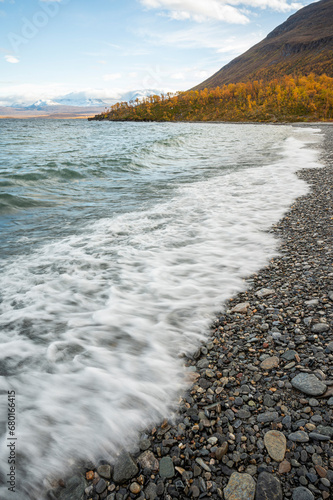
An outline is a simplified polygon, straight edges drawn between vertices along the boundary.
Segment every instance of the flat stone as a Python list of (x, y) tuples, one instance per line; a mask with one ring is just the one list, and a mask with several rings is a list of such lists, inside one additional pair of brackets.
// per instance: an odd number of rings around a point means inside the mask
[(280, 475), (281, 474), (289, 473), (291, 469), (291, 463), (286, 460), (284, 460), (280, 463), (278, 471)]
[(254, 500), (255, 494), (256, 484), (254, 480), (251, 475), (245, 473), (241, 474), (236, 472), (234, 472), (231, 476), (227, 485), (224, 489), (224, 494), (225, 500)]
[(157, 487), (155, 483), (151, 482), (149, 482), (149, 483), (145, 490), (145, 496), (147, 500), (155, 500), (157, 497)]
[(331, 387), (328, 387), (326, 392), (320, 397), (322, 398), (331, 398), (329, 397), (333, 396), (333, 386), (329, 386)]
[(256, 292), (256, 296), (259, 298), (263, 298), (274, 294), (275, 292), (275, 290), (273, 289), (263, 288)]
[(113, 477), (113, 481), (119, 484), (129, 480), (138, 474), (139, 470), (135, 462), (129, 453), (123, 451), (118, 458), (114, 466)]
[(245, 302), (237, 304), (235, 307), (234, 306), (231, 310), (231, 313), (237, 313), (246, 314), (249, 307), (250, 307), (250, 303), (248, 302)]
[(278, 462), (282, 462), (284, 458), (286, 450), (286, 439), (283, 433), (276, 430), (272, 430), (267, 432), (264, 437), (264, 443), (269, 454), (272, 459)]
[(327, 474), (327, 470), (323, 467), (320, 465), (315, 465), (315, 469), (317, 473), (321, 478), (325, 478)]
[(159, 467), (159, 463), (157, 459), (153, 453), (151, 451), (147, 450), (139, 456), (137, 460), (139, 464), (140, 464), (142, 468), (147, 468), (151, 470), (152, 471), (158, 471)]
[(306, 373), (300, 373), (292, 379), (291, 383), (293, 387), (297, 389), (306, 394), (313, 396), (318, 396), (324, 394), (326, 390), (326, 384), (319, 380), (315, 375)]
[(284, 352), (281, 357), (286, 361), (292, 361), (294, 360), (297, 353), (295, 350), (288, 350)]
[(208, 472), (212, 472), (211, 471), (210, 467), (206, 464), (202, 458), (196, 458), (196, 461), (198, 465)]
[(163, 478), (170, 478), (174, 477), (175, 473), (174, 465), (172, 460), (171, 457), (164, 457), (160, 459), (159, 468), (159, 475)]
[(309, 440), (309, 436), (306, 432), (302, 431), (297, 431), (288, 435), (288, 439), (289, 439), (294, 442), (302, 442), (300, 443), (308, 442)]
[(240, 409), (238, 413), (237, 412), (237, 417), (241, 419), (246, 419), (251, 417), (251, 412), (248, 410), (244, 409)]
[(107, 487), (106, 481), (104, 479), (100, 479), (96, 485), (96, 492), (99, 494), (101, 494)]
[(267, 472), (261, 472), (258, 477), (255, 500), (283, 500), (283, 494), (280, 481), (276, 477), (271, 474)]
[(141, 451), (145, 451), (149, 449), (151, 444), (150, 440), (148, 439), (143, 439), (139, 442), (139, 446)]
[(102, 478), (109, 479), (111, 478), (111, 466), (109, 465), (102, 465), (98, 467), (97, 470), (98, 475), (102, 477)]
[(277, 368), (279, 365), (279, 358), (276, 356), (271, 356), (273, 357), (266, 358), (260, 365), (260, 367), (264, 370), (269, 370), (275, 368)]
[(329, 441), (330, 439), (330, 437), (326, 435), (321, 434), (314, 432), (310, 432), (309, 437), (314, 440), (323, 441)]
[(216, 459), (220, 461), (225, 454), (226, 456), (226, 454), (228, 450), (228, 444), (229, 443), (225, 442), (223, 443), (222, 443), (221, 447), (217, 448), (215, 455)]
[(325, 323), (317, 323), (312, 326), (311, 331), (314, 333), (323, 333), (329, 330), (331, 328)]
[(333, 427), (321, 425), (318, 425), (317, 431), (321, 434), (328, 436), (332, 438), (333, 438)]
[(274, 421), (274, 420), (278, 419), (278, 413), (273, 411), (274, 412), (268, 412), (261, 414), (260, 413), (257, 417), (257, 421), (261, 423), (265, 423)]
[(302, 486), (297, 488), (293, 491), (293, 493), (292, 500), (314, 500), (314, 497), (310, 490)]

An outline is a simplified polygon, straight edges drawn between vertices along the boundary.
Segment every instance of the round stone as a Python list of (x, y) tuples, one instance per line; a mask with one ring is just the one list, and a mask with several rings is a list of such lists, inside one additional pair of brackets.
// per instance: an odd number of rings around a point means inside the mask
[(267, 432), (264, 437), (264, 443), (269, 454), (272, 459), (278, 462), (282, 462), (284, 458), (286, 450), (286, 439), (283, 433), (275, 430)]
[(131, 493), (136, 494), (140, 493), (141, 489), (141, 487), (138, 483), (134, 482), (130, 485), (130, 489)]
[(171, 458), (172, 457), (164, 457), (160, 460), (159, 467), (159, 473), (162, 478), (170, 478), (174, 477), (175, 473), (173, 462)]
[(245, 473), (241, 474), (236, 472), (234, 472), (231, 476), (227, 485), (224, 489), (224, 494), (225, 500), (254, 500), (256, 485), (254, 480), (251, 475)]
[(306, 394), (313, 396), (318, 396), (324, 394), (326, 390), (326, 384), (319, 380), (315, 375), (306, 373), (300, 373), (293, 378), (291, 382), (294, 388), (295, 388)]
[(297, 487), (293, 492), (292, 500), (314, 500), (314, 497), (310, 490), (304, 487)]

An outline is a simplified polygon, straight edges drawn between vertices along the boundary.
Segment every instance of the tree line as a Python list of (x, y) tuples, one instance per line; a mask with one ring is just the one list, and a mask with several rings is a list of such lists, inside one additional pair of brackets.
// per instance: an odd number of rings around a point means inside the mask
[(311, 74), (307, 76), (284, 76), (267, 82), (263, 80), (224, 85), (213, 89), (206, 89), (199, 91), (188, 91), (175, 94), (155, 95), (139, 100), (117, 103), (100, 115), (96, 115), (95, 119), (100, 120), (129, 121), (252, 121), (260, 122), (301, 121), (329, 121), (333, 119), (333, 78), (323, 75)]

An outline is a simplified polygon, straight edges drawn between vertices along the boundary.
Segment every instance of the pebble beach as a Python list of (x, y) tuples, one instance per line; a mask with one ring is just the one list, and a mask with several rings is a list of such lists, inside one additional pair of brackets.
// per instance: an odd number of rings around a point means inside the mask
[(212, 325), (210, 335), (202, 346), (184, 360), (190, 374), (192, 385), (182, 397), (173, 420), (165, 420), (155, 427), (142, 432), (135, 450), (123, 450), (115, 464), (103, 460), (95, 464), (87, 464), (74, 476), (58, 483), (58, 487), (48, 492), (47, 498), (54, 500), (200, 499), (251, 500), (316, 500), (333, 498), (333, 264), (332, 241), (333, 203), (333, 128), (325, 124), (322, 128), (325, 135), (321, 160), (324, 168), (300, 171), (297, 175), (311, 186), (309, 194), (297, 199), (286, 216), (270, 230), (280, 242), (279, 255), (259, 272), (247, 279), (247, 290), (230, 299)]

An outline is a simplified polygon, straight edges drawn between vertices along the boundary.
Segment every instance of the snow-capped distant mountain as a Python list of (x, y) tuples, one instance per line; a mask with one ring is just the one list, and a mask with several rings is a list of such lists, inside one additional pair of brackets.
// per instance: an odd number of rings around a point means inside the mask
[(143, 89), (124, 92), (119, 91), (115, 92), (113, 96), (103, 92), (100, 98), (101, 92), (93, 90), (89, 91), (72, 92), (72, 93), (61, 95), (51, 98), (46, 98), (40, 99), (34, 102), (17, 102), (2, 104), (0, 102), (0, 116), (12, 117), (60, 117), (87, 116), (102, 112), (111, 105), (119, 102), (140, 100), (151, 95), (162, 95), (163, 91), (155, 89)]
[[(53, 106), (57, 106), (58, 104), (58, 103), (50, 99), (45, 99), (47, 100), (39, 100), (34, 103), (31, 105), (27, 106), (21, 105), (20, 107), (23, 107), (26, 109), (32, 110), (34, 109), (38, 110), (43, 109), (46, 107)], [(18, 107), (20, 106), (17, 105), (14, 107)]]
[(102, 99), (89, 96), (82, 92), (74, 92), (63, 96), (56, 98), (56, 100), (59, 105), (70, 106), (88, 107), (93, 106), (93, 107), (100, 106), (107, 106), (107, 103), (102, 100)]
[(160, 90), (154, 89), (144, 89), (142, 90), (136, 90), (128, 92), (125, 93), (121, 95), (121, 101), (127, 101), (125, 102), (134, 101), (137, 99), (141, 100), (142, 99), (149, 96), (154, 95), (162, 95), (164, 92)]

